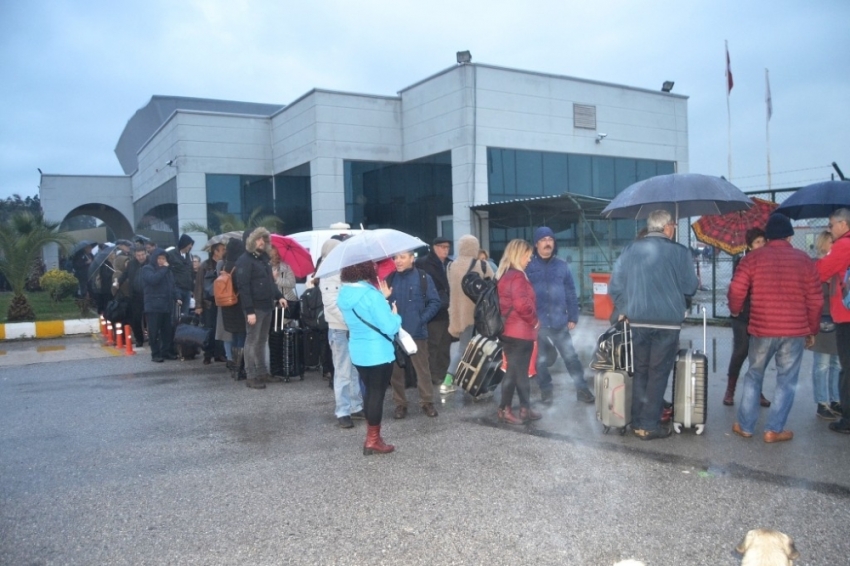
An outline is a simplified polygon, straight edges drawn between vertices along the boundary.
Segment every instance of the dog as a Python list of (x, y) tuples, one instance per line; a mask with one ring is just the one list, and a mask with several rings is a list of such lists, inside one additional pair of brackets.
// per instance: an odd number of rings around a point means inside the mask
[(796, 549), (792, 538), (784, 533), (775, 530), (765, 529), (755, 529), (749, 531), (741, 542), (736, 548), (737, 552), (743, 555), (741, 566), (793, 566), (793, 561), (799, 557), (799, 553)]

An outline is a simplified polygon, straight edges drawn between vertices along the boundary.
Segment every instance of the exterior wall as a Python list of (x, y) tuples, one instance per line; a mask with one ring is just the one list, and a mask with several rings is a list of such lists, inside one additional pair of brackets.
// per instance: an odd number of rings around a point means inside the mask
[(314, 90), (273, 116), (273, 144), (275, 170), (280, 173), (309, 161), (311, 168), (311, 187), (314, 229), (327, 228), (330, 224), (345, 220), (344, 181), (343, 160), (385, 161), (397, 162), (402, 160), (401, 142), (402, 136), (399, 98), (383, 97)]
[[(134, 177), (134, 200), (139, 199), (172, 177), (176, 177), (179, 226), (192, 222), (206, 225), (207, 220), (206, 173), (254, 175), (272, 175), (271, 120), (254, 116), (232, 115), (178, 110), (139, 152), (139, 170)], [(195, 241), (194, 250), (200, 250), (206, 241), (205, 233), (189, 233)]]

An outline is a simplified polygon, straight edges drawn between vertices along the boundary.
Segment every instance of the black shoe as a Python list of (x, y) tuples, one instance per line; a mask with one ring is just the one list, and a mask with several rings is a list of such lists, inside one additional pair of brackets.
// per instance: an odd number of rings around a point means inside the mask
[(553, 390), (541, 390), (541, 403), (545, 405), (551, 405), (553, 402)]
[(831, 431), (843, 434), (850, 434), (850, 421), (843, 419), (829, 424), (828, 427)]
[(407, 416), (408, 412), (407, 408), (403, 406), (397, 406), (394, 412), (393, 418), (396, 419), (403, 419)]
[(672, 428), (663, 426), (653, 430), (649, 430), (635, 429), (634, 432), (636, 436), (642, 440), (647, 440), (660, 439), (669, 437), (672, 433)]
[(346, 429), (353, 428), (354, 424), (350, 416), (346, 416), (338, 418), (338, 427)]
[(830, 408), (837, 416), (841, 417), (842, 413), (842, 408), (839, 402), (834, 402), (830, 403)]
[(269, 374), (265, 374), (258, 379), (260, 379), (265, 383), (281, 383), (285, 380), (283, 378)]
[(838, 420), (839, 416), (834, 413), (830, 408), (828, 404), (824, 403), (820, 403), (817, 408), (816, 415), (819, 418), (829, 421), (834, 421)]
[(593, 394), (590, 390), (585, 388), (586, 389), (579, 389), (576, 394), (577, 400), (584, 403), (591, 404), (595, 402), (595, 398)]
[(365, 420), (366, 416), (363, 410), (359, 410), (361, 411), (354, 412), (350, 415), (352, 419)]
[(164, 361), (162, 357), (153, 357), (152, 360), (154, 362), (161, 363)]
[(169, 354), (162, 357), (166, 360), (177, 360), (178, 358), (178, 356), (173, 354)]

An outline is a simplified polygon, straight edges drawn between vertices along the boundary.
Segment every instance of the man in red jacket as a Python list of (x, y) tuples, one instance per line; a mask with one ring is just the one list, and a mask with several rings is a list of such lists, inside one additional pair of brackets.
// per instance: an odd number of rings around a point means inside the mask
[(747, 255), (740, 263), (731, 282), (728, 294), (730, 312), (734, 315), (740, 314), (746, 296), (751, 295), (751, 308), (748, 329), (750, 340), (748, 359), (749, 369), (744, 378), (744, 391), (733, 432), (745, 438), (752, 437), (759, 414), (760, 395), (766, 367), (774, 356), (777, 374), (774, 398), (765, 426), (764, 441), (768, 443), (792, 440), (794, 432), (783, 429), (794, 400), (804, 346), (811, 346), (818, 331), (823, 304), (823, 295), (814, 262), (803, 252), (792, 247), (790, 239), (794, 232), (789, 219), (781, 214), (775, 213), (770, 216), (765, 229), (767, 244)]
[(845, 434), (850, 434), (850, 310), (844, 306), (842, 298), (842, 287), (850, 265), (850, 208), (841, 208), (831, 214), (828, 226), (833, 238), (833, 245), (828, 255), (817, 261), (816, 265), (821, 282), (831, 282), (830, 313), (836, 327), (835, 331), (837, 346), (841, 367), (839, 390), (842, 419), (829, 425), (830, 430)]

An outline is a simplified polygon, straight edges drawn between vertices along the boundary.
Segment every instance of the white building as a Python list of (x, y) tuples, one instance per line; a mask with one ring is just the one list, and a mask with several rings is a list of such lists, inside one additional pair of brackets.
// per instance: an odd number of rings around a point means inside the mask
[[(255, 208), (282, 217), (286, 233), (325, 227), (340, 220), (367, 227), (396, 227), (429, 241), (438, 234), (455, 238), (465, 233), (475, 233), (496, 257), (512, 237), (530, 238), (536, 224), (547, 223), (559, 234), (560, 255), (581, 255), (583, 271), (610, 261), (602, 246), (591, 250), (592, 239), (609, 247), (634, 235), (634, 222), (592, 222), (605, 202), (633, 182), (659, 174), (688, 171), (687, 96), (555, 75), (470, 63), (453, 66), (399, 91), (395, 96), (366, 95), (315, 89), (285, 106), (175, 97), (155, 96), (129, 120), (115, 150), (126, 177), (42, 175), (41, 200), (46, 218), (57, 221), (82, 213), (100, 218), (121, 238), (144, 232), (162, 244), (174, 243), (187, 222), (216, 226), (213, 210), (247, 217)], [(199, 250), (206, 236), (193, 232)], [(55, 266), (56, 252), (45, 263)]]

